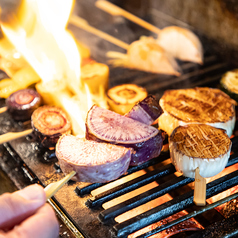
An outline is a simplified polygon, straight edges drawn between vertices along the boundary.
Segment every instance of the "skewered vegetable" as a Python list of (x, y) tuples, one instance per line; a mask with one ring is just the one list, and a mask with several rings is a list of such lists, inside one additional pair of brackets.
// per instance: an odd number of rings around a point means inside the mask
[(122, 175), (126, 172), (129, 166), (132, 150), (121, 146), (114, 145), (107, 143), (99, 143), (94, 141), (90, 141), (70, 135), (64, 135), (60, 137), (56, 146), (56, 155), (59, 161), (60, 166), (65, 175), (73, 170), (77, 172), (73, 179), (81, 182), (107, 182), (116, 179)]
[(41, 97), (38, 92), (32, 89), (23, 89), (15, 92), (10, 95), (6, 100), (6, 104), (8, 113), (11, 115), (14, 120), (19, 121), (23, 121), (30, 120), (31, 116), (35, 109), (36, 109), (41, 105), (42, 101)]
[(92, 98), (93, 103), (94, 103), (102, 107), (108, 107), (107, 105), (105, 106), (106, 101), (105, 98), (106, 91), (108, 90), (109, 76), (109, 69), (108, 65), (96, 62), (96, 61), (91, 60), (81, 66), (81, 80), (88, 88)]
[(113, 111), (122, 115), (130, 111), (131, 108), (137, 103), (147, 97), (147, 93), (146, 89), (137, 85), (133, 84), (121, 84), (123, 85), (118, 85), (113, 87), (109, 89), (107, 93), (109, 108)]
[(198, 37), (191, 31), (187, 29), (176, 26), (170, 26), (162, 29), (158, 35), (157, 41), (158, 43), (163, 49), (174, 57), (184, 61), (189, 61), (201, 64), (203, 63), (203, 48), (201, 43)]
[(145, 98), (145, 99), (133, 106), (133, 108), (124, 116), (126, 116), (133, 119), (137, 121), (139, 121), (148, 125), (152, 125), (158, 118), (163, 112), (163, 111), (160, 105), (159, 106), (159, 101), (157, 101), (155, 97), (151, 95)]
[(212, 127), (208, 125), (202, 124), (192, 124), (184, 126), (180, 126), (175, 129), (171, 135), (169, 139), (169, 145), (171, 154), (171, 158), (172, 162), (175, 166), (178, 171), (183, 173), (185, 176), (194, 178), (196, 168), (199, 168), (200, 174), (203, 177), (211, 177), (217, 174), (222, 171), (225, 167), (227, 163), (230, 156), (231, 146), (231, 141), (224, 130)]
[(137, 165), (155, 157), (159, 155), (161, 151), (163, 142), (163, 138), (159, 130), (154, 127), (145, 124), (134, 120), (116, 113), (109, 110), (103, 109), (94, 105), (89, 111), (87, 116), (86, 125), (86, 139), (102, 142), (108, 142), (113, 144), (122, 145), (134, 149), (135, 153), (132, 154), (131, 159), (132, 163), (129, 165)]
[(160, 46), (158, 44), (155, 39), (150, 37), (146, 38), (147, 37), (143, 38), (130, 44), (126, 54), (110, 52), (107, 53), (107, 57), (114, 58), (108, 62), (111, 63), (115, 66), (121, 66), (148, 72), (162, 74), (166, 74), (179, 76), (181, 70), (176, 61), (173, 57), (169, 54)]
[(234, 70), (226, 72), (223, 76), (220, 82), (221, 84), (221, 89), (226, 93), (232, 98), (238, 102), (238, 69), (234, 69)]
[(229, 137), (231, 136), (235, 125), (235, 108), (236, 102), (230, 98), (227, 94), (218, 89), (208, 88), (207, 87), (201, 88), (197, 87), (195, 88), (187, 89), (171, 90), (167, 90), (164, 94), (160, 100), (160, 104), (164, 112), (158, 119), (159, 124), (159, 128), (167, 132), (169, 136), (175, 128), (180, 125), (185, 125), (193, 123), (199, 123), (208, 124), (217, 128), (225, 129)]
[(0, 97), (5, 98), (9, 97), (11, 94), (19, 90), (24, 89), (36, 83), (40, 80), (40, 78), (32, 68), (28, 66), (29, 67), (25, 67), (17, 71), (17, 72), (13, 74), (12, 78), (10, 78), (2, 79), (0, 82)]
[(44, 147), (48, 148), (55, 147), (56, 144), (60, 136), (64, 134), (69, 134), (71, 131), (71, 123), (69, 118), (67, 114), (61, 109), (57, 107), (49, 106), (42, 106), (37, 109), (33, 112), (32, 117), (31, 123), (32, 125), (33, 133), (36, 137), (39, 143)]

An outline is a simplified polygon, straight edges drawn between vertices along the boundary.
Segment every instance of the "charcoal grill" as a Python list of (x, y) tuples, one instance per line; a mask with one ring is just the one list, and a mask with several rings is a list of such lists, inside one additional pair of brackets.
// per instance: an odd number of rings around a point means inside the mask
[[(193, 179), (175, 175), (175, 168), (169, 161), (169, 152), (164, 150), (159, 157), (151, 160), (139, 166), (129, 168), (127, 175), (122, 176), (125, 178), (134, 172), (145, 171), (145, 173), (135, 178), (93, 195), (91, 193), (106, 184), (96, 183), (92, 184), (70, 181), (49, 201), (70, 231), (65, 237), (96, 238), (125, 237), (143, 228), (159, 222), (182, 211), (186, 210), (186, 214), (174, 220), (155, 226), (138, 237), (148, 237), (163, 231), (169, 232), (174, 227), (178, 229), (187, 220), (192, 219), (204, 229), (184, 230), (172, 237), (224, 237), (237, 237), (238, 231), (237, 215), (235, 212), (226, 217), (215, 208), (222, 204), (227, 204), (238, 197), (238, 193), (234, 193), (216, 202), (208, 204), (204, 207), (198, 207), (193, 204), (193, 190), (189, 185), (193, 183)], [(206, 46), (203, 66), (188, 62), (179, 62), (183, 71), (180, 77), (147, 73), (123, 68), (110, 68), (110, 87), (124, 83), (134, 83), (144, 87), (159, 99), (167, 89), (186, 88), (198, 86), (219, 87), (219, 80), (226, 71), (236, 68), (236, 64), (227, 60), (215, 51)], [(60, 169), (53, 151), (44, 150), (35, 141), (33, 137), (29, 136), (6, 143), (0, 146), (1, 157), (0, 162), (1, 167), (9, 176), (19, 189), (33, 183), (38, 183), (45, 186), (52, 182), (57, 181), (64, 176)], [(238, 171), (234, 171), (207, 184), (207, 199), (238, 184)], [(114, 220), (117, 216), (131, 209), (136, 209), (137, 207), (168, 193), (172, 199), (141, 214), (120, 223)], [(102, 208), (103, 204), (126, 193), (131, 192), (154, 181), (160, 185), (153, 188), (107, 209)], [(7, 112), (0, 115), (0, 134), (10, 131), (18, 131), (30, 128), (30, 122), (20, 124), (13, 121)], [(237, 129), (236, 127), (232, 141), (232, 152), (227, 167), (238, 163), (238, 152), (237, 148), (238, 142)], [(99, 61), (106, 60), (100, 56), (105, 54), (109, 46), (105, 45), (103, 53), (96, 54), (95, 59)], [(74, 31), (87, 39), (89, 35), (81, 30), (71, 26)], [(201, 36), (204, 46), (211, 44), (206, 37)], [(4, 100), (0, 100), (1, 105), (4, 106)], [(100, 40), (98, 44), (106, 44)], [(165, 138), (164, 144), (168, 143)]]

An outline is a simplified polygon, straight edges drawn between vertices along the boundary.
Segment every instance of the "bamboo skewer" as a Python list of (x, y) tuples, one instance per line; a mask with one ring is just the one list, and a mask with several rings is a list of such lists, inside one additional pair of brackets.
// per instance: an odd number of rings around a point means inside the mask
[(81, 28), (82, 29), (98, 36), (120, 47), (127, 50), (129, 46), (130, 45), (110, 35), (95, 28), (89, 25), (86, 20), (83, 19), (75, 15), (72, 15), (69, 20), (70, 23), (76, 26)]
[(161, 32), (161, 29), (145, 21), (138, 17), (117, 6), (110, 2), (103, 0), (99, 0), (95, 2), (96, 7), (100, 8), (100, 9), (105, 11), (112, 15), (122, 16), (135, 23), (145, 28), (146, 29), (155, 33), (158, 34)]
[(194, 194), (194, 203), (198, 206), (205, 206), (206, 204), (206, 179), (202, 177), (199, 173), (199, 168), (196, 168), (195, 173), (195, 177)]
[(47, 200), (53, 196), (58, 190), (62, 188), (62, 186), (70, 180), (76, 173), (77, 172), (73, 171), (71, 173), (67, 175), (62, 179), (56, 182), (50, 184), (45, 187), (44, 190), (46, 194), (46, 198)]
[(9, 132), (5, 134), (1, 135), (0, 136), (0, 144), (2, 144), (6, 142), (8, 142), (12, 140), (20, 138), (29, 134), (32, 132), (32, 129), (29, 129), (24, 131), (18, 132)]
[(0, 109), (0, 114), (7, 111), (7, 107), (6, 106), (1, 108)]

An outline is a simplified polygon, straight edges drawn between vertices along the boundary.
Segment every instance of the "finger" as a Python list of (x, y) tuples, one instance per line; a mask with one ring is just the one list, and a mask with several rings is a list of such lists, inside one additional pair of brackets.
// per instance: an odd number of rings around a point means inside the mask
[(33, 238), (31, 237), (38, 238), (55, 238), (59, 236), (59, 226), (58, 221), (52, 208), (49, 204), (45, 204), (43, 207), (39, 208), (35, 214), (24, 221), (18, 226), (17, 226), (6, 234), (6, 237), (13, 238)]
[(22, 190), (20, 190), (11, 194), (7, 193), (0, 196), (0, 208), (1, 214), (4, 214), (4, 216), (0, 216), (0, 229), (5, 229), (3, 230), (9, 229), (18, 224), (25, 219), (35, 213), (36, 210), (44, 204), (46, 200), (45, 195), (45, 193), (42, 187), (38, 185), (31, 185)]

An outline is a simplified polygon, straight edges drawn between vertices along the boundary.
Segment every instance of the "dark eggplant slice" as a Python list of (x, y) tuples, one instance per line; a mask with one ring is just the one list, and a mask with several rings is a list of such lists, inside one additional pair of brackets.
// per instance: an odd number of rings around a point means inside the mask
[(107, 142), (123, 146), (134, 149), (135, 153), (132, 154), (131, 159), (130, 165), (133, 166), (143, 163), (150, 159), (157, 157), (160, 153), (162, 148), (163, 142), (163, 137), (161, 133), (157, 128), (153, 127), (116, 113), (109, 110), (103, 109), (94, 105), (89, 111), (86, 122), (86, 138), (89, 140), (93, 140), (99, 142)]
[(83, 139), (72, 135), (62, 135), (56, 145), (56, 155), (59, 161), (60, 167), (66, 175), (72, 171), (76, 171), (76, 175), (72, 179), (82, 182), (88, 182), (92, 183), (99, 182), (107, 182), (116, 179), (122, 175), (126, 172), (129, 166), (132, 150), (121, 146), (113, 145), (109, 143), (98, 143), (94, 141), (90, 140)]
[(129, 111), (135, 104), (147, 97), (148, 94), (145, 88), (139, 86), (135, 84), (121, 84), (123, 85), (118, 85), (113, 87), (108, 90), (107, 94), (108, 102), (110, 109), (111, 110), (122, 115), (123, 115)]
[(133, 106), (133, 108), (126, 114), (124, 115), (135, 120), (139, 121), (148, 125), (152, 125), (157, 118), (163, 113), (163, 110), (160, 105), (159, 102), (154, 96), (150, 95), (149, 96), (145, 98), (145, 99)]
[(8, 113), (10, 114), (15, 121), (23, 121), (30, 120), (31, 116), (35, 109), (37, 109), (42, 103), (42, 99), (39, 93), (33, 89), (27, 89), (29, 88), (25, 89), (19, 90), (11, 94), (6, 100), (6, 105)]
[(53, 106), (42, 106), (35, 110), (32, 115), (31, 119), (31, 123), (33, 131), (33, 133), (36, 137), (38, 141), (43, 147), (50, 148), (55, 147), (56, 144), (60, 136), (64, 134), (69, 134), (71, 131), (71, 122), (69, 116), (60, 108)]

